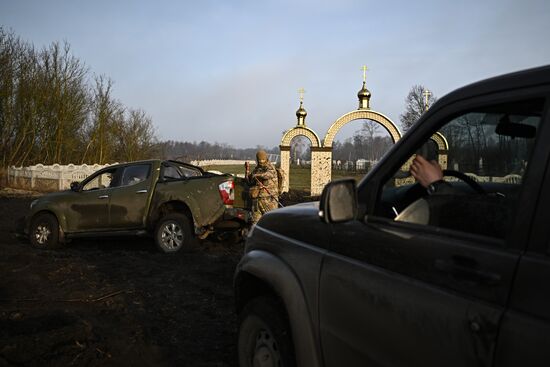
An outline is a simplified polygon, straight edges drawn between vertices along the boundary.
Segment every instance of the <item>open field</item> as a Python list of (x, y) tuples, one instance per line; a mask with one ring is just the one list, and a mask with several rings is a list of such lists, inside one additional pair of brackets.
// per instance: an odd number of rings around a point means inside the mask
[[(217, 165), (213, 166), (206, 166), (200, 167), (207, 171), (210, 170), (220, 171), (220, 172), (233, 174), (235, 175), (239, 174), (240, 175), (244, 175), (245, 172), (244, 165)], [(255, 166), (251, 165), (250, 169), (253, 170)]]
[[(304, 190), (308, 191), (310, 189), (311, 175), (311, 171), (309, 167), (297, 166), (291, 166), (290, 171), (290, 188), (296, 190)], [(202, 169), (220, 171), (225, 173), (238, 174), (244, 175), (244, 165), (225, 165), (221, 166), (206, 166)], [(360, 172), (337, 170), (332, 170), (332, 179), (353, 178), (358, 182), (363, 178), (366, 173), (362, 171)], [(251, 170), (253, 170), (255, 166), (251, 166)]]

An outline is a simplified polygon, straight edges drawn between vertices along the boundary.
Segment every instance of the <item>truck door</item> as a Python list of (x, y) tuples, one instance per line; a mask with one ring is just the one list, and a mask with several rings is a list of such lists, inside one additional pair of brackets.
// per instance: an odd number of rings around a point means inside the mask
[(116, 183), (116, 168), (112, 168), (99, 171), (83, 181), (81, 190), (77, 192), (72, 193), (71, 199), (67, 204), (67, 232), (71, 233), (75, 232), (98, 231), (107, 229), (109, 224), (109, 204), (112, 190)]
[[(521, 249), (528, 237), (528, 230), (522, 221), (532, 215), (536, 194), (530, 189), (540, 187), (540, 161), (531, 158), (536, 137), (526, 133), (538, 130), (544, 98), (522, 100), (522, 93), (504, 95), (488, 96), (470, 101), (470, 105), (451, 106), (434, 114), (433, 119), (397, 151), (360, 187), (359, 198), (374, 197), (363, 204), (365, 217), (342, 224), (333, 224), (330, 250), (324, 259), (320, 282), (320, 334), (326, 366), (481, 366), (492, 366), (500, 322), (503, 316)], [(412, 156), (422, 145), (428, 144), (436, 132), (446, 136), (449, 145), (446, 158), (438, 161), (476, 178), (486, 192), (476, 195), (470, 185), (449, 176), (456, 194), (429, 198), (426, 191), (407, 175)], [(406, 213), (417, 207), (425, 209), (424, 214), (396, 217), (394, 213)], [(528, 127), (498, 124), (510, 120)], [(510, 127), (519, 129), (518, 136), (510, 136)]]
[(120, 177), (120, 185), (111, 193), (110, 211), (110, 227), (113, 229), (130, 229), (143, 228), (145, 224), (144, 219), (147, 213), (148, 207), (152, 193), (153, 181), (152, 183), (153, 176), (151, 171), (152, 167), (150, 163), (141, 163), (123, 167)]

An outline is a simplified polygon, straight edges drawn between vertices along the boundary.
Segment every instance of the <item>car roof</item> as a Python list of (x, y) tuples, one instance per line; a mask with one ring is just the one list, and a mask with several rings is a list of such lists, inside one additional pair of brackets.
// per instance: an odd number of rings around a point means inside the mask
[(105, 168), (116, 168), (130, 165), (143, 164), (149, 164), (157, 162), (161, 162), (160, 161), (159, 159), (148, 159), (150, 160), (145, 160), (133, 161), (118, 163), (113, 164)]
[(506, 74), (490, 78), (473, 83), (457, 89), (442, 97), (435, 103), (433, 107), (450, 103), (460, 100), (495, 92), (516, 89), (526, 87), (533, 87), (539, 85), (550, 84), (550, 64), (544, 66), (528, 69)]

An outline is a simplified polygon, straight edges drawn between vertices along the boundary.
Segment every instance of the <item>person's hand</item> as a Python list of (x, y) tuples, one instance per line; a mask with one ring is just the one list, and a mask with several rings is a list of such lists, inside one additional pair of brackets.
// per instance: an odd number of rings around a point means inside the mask
[(432, 183), (443, 179), (443, 173), (441, 168), (436, 161), (429, 161), (420, 155), (416, 155), (410, 167), (410, 171), (413, 176), (422, 186), (426, 188)]

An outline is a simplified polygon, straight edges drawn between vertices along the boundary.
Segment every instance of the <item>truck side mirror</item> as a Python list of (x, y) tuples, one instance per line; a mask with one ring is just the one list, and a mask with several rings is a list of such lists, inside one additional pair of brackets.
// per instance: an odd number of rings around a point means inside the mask
[(357, 194), (355, 182), (353, 179), (345, 179), (331, 182), (324, 187), (320, 200), (319, 213), (320, 218), (327, 223), (337, 223), (349, 221), (356, 218), (358, 209), (357, 200)]

